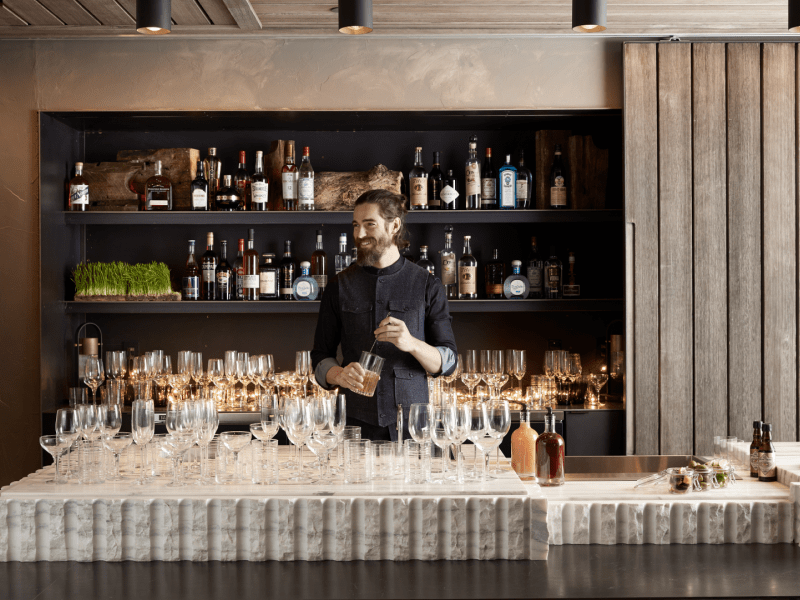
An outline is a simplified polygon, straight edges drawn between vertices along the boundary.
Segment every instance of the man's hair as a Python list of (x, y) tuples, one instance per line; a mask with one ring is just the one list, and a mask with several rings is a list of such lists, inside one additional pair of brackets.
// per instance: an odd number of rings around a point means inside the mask
[(396, 194), (387, 190), (381, 189), (364, 192), (355, 202), (355, 207), (365, 204), (374, 204), (378, 206), (380, 211), (381, 216), (385, 221), (390, 222), (397, 218), (400, 220), (400, 227), (393, 237), (393, 243), (401, 250), (411, 245), (408, 239), (406, 239), (407, 233), (405, 222), (405, 218), (407, 213), (406, 204), (406, 197), (401, 194)]

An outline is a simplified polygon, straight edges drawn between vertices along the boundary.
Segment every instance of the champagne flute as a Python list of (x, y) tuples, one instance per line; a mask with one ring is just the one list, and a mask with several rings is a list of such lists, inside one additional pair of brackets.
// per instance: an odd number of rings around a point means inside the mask
[(105, 373), (107, 380), (112, 380), (115, 378), (114, 371), (114, 351), (105, 351)]
[(65, 476), (67, 480), (72, 476), (71, 467), (71, 449), (72, 445), (77, 439), (79, 435), (77, 416), (76, 410), (71, 408), (57, 409), (56, 416), (55, 429), (56, 435), (60, 435), (68, 444), (65, 452), (67, 459), (67, 472)]
[(160, 364), (156, 365), (156, 375), (155, 380), (157, 388), (157, 394), (159, 399), (159, 403), (163, 405), (166, 386), (172, 373), (172, 365), (171, 356), (167, 355), (163, 355), (160, 361)]
[(338, 466), (341, 462), (338, 458), (343, 458), (343, 448), (342, 444), (346, 425), (346, 396), (343, 394), (339, 394), (331, 399), (332, 408), (331, 429), (337, 436), (337, 468), (333, 471), (338, 472)]
[(481, 381), (480, 364), (480, 358), (479, 351), (475, 350), (467, 350), (466, 354), (466, 358), (463, 364), (463, 368), (461, 374), (462, 383), (468, 387), (470, 397), (473, 396), (475, 386)]
[(148, 399), (136, 399), (132, 405), (132, 416), (131, 414), (133, 440), (140, 449), (141, 461), (141, 466), (140, 477), (135, 483), (139, 485), (146, 483), (146, 452), (145, 447), (153, 438), (155, 425), (154, 404), (152, 400)]
[(201, 485), (208, 484), (211, 480), (208, 473), (209, 453), (209, 446), (213, 440), (219, 425), (219, 416), (217, 410), (216, 404), (212, 397), (207, 395), (196, 402), (196, 420), (195, 424), (197, 428), (196, 439), (201, 452), (200, 465), (200, 477), (194, 483)]
[[(477, 401), (467, 405), (469, 408), (469, 416), (467, 437), (473, 444), (476, 450), (480, 450), (484, 455), (484, 449), (479, 442), (487, 437), (488, 421), (488, 416), (486, 410), (486, 403)], [(476, 470), (476, 478), (480, 481), (485, 481), (488, 477), (485, 466), (479, 475), (477, 471), (477, 464), (475, 464)]]
[(279, 400), (277, 395), (273, 394), (266, 394), (261, 397), (261, 426), (265, 441), (271, 440), (276, 434), (279, 428), (280, 422), (280, 416), (278, 411), (279, 407)]
[(495, 390), (495, 396), (499, 397), (501, 387), (508, 381), (508, 375), (505, 374), (505, 353), (501, 350), (492, 350), (490, 357), (490, 380), (486, 382), (493, 386)]
[(492, 350), (480, 350), (480, 368), (482, 379), (488, 386), (492, 386)]
[(457, 468), (456, 479), (458, 483), (464, 483), (465, 479), (464, 472), (464, 462), (463, 455), (461, 451), (461, 445), (467, 440), (469, 431), (469, 424), (471, 409), (470, 403), (453, 404), (453, 410), (446, 413), (445, 417), (453, 420), (450, 426), (452, 433), (452, 438), (451, 443), (455, 447), (454, 454), (456, 458)]
[(204, 382), (203, 363), (203, 356), (201, 352), (193, 352), (190, 358), (191, 370), (190, 368), (191, 376), (195, 383), (195, 387), (198, 391), (202, 386)]
[(83, 382), (92, 390), (93, 396), (93, 404), (96, 404), (96, 393), (98, 388), (104, 379), (102, 360), (91, 356), (86, 359), (84, 367)]
[(521, 380), (525, 377), (527, 370), (527, 352), (524, 350), (514, 350), (513, 353), (514, 366), (513, 373), (518, 382), (519, 393), (519, 397), (522, 397), (522, 389)]

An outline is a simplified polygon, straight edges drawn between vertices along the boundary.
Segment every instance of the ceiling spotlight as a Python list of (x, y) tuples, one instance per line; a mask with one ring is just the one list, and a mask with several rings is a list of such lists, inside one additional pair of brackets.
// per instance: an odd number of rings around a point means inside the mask
[(572, 0), (572, 27), (573, 31), (585, 33), (598, 33), (606, 30), (606, 0)]
[(136, 0), (136, 28), (139, 33), (151, 35), (161, 35), (170, 33), (171, 29), (171, 0)]
[(794, 33), (800, 33), (800, 0), (788, 0), (788, 31)]
[(366, 34), (373, 31), (373, 23), (372, 0), (339, 0), (338, 4), (339, 24), (339, 32), (352, 35)]

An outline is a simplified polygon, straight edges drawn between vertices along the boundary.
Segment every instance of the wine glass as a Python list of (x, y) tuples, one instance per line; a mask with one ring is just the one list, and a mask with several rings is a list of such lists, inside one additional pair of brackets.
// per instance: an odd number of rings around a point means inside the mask
[(430, 405), (427, 403), (416, 403), (411, 405), (409, 413), (409, 431), (413, 439), (418, 442), (430, 441), (431, 437), (430, 432)]
[(499, 397), (502, 386), (508, 381), (509, 377), (505, 372), (505, 353), (501, 350), (492, 350), (490, 358), (490, 368), (489, 381), (487, 381), (495, 390), (495, 396)]
[(176, 433), (170, 433), (161, 439), (162, 443), (162, 448), (168, 456), (172, 459), (173, 465), (173, 479), (171, 483), (167, 484), (168, 487), (180, 487), (187, 484), (181, 479), (180, 474), (179, 462), (184, 452), (188, 450), (193, 444), (193, 439), (190, 433)]
[[(483, 453), (483, 448), (478, 442), (487, 436), (488, 422), (488, 416), (486, 410), (486, 403), (475, 401), (475, 402), (467, 404), (469, 412), (468, 429), (467, 437), (472, 442), (475, 447)], [(487, 474), (485, 469), (478, 475), (476, 467), (476, 479), (484, 481), (487, 479)]]
[(598, 403), (600, 403), (600, 392), (603, 386), (607, 383), (608, 376), (604, 371), (599, 373), (593, 373), (589, 375), (589, 380), (594, 390), (594, 395)]
[(279, 428), (280, 423), (279, 406), (279, 399), (277, 395), (273, 394), (266, 394), (261, 397), (261, 430), (264, 436), (264, 441), (271, 440), (276, 434)]
[(554, 377), (557, 369), (557, 356), (556, 351), (552, 350), (547, 350), (544, 354), (544, 360), (543, 367), (545, 374), (548, 378), (550, 377)]
[(480, 353), (481, 375), (483, 380), (487, 385), (491, 386), (492, 376), (492, 350), (481, 350)]
[(173, 400), (168, 402), (166, 411), (165, 424), (168, 433), (180, 433), (191, 434), (191, 424), (189, 421), (189, 415), (187, 410), (183, 410), (184, 401)]
[(463, 454), (461, 452), (461, 446), (468, 438), (471, 409), (470, 403), (456, 404), (453, 405), (453, 410), (445, 413), (446, 418), (452, 419), (450, 426), (452, 433), (452, 438), (451, 442), (455, 449), (454, 453), (457, 463), (457, 470), (456, 479), (458, 483), (464, 483), (465, 478), (464, 473)]
[(71, 467), (71, 453), (70, 449), (79, 436), (77, 416), (78, 417), (76, 410), (72, 408), (58, 409), (56, 413), (55, 429), (56, 435), (60, 435), (68, 444), (65, 452), (67, 459), (67, 471), (65, 475), (67, 481), (72, 476)]
[(114, 351), (105, 351), (105, 373), (107, 380), (112, 380), (115, 378), (114, 367)]
[(299, 452), (298, 463), (299, 461), (298, 474), (288, 480), (303, 483), (311, 483), (310, 479), (304, 476), (303, 448), (306, 442), (314, 430), (314, 423), (312, 411), (310, 404), (306, 399), (302, 397), (296, 398), (288, 398), (285, 407), (285, 420), (287, 427), (287, 433), (290, 440), (298, 448)]
[(93, 404), (96, 404), (96, 393), (98, 388), (105, 379), (102, 362), (99, 358), (89, 356), (86, 360), (84, 367), (83, 382), (92, 390), (93, 396)]
[(225, 373), (224, 368), (224, 362), (220, 359), (209, 359), (207, 367), (207, 376), (209, 380), (217, 386), (220, 386), (220, 381), (224, 376)]
[[(488, 418), (488, 435), (496, 440), (495, 448), (499, 457), (499, 447), (508, 432), (510, 428), (510, 411), (508, 402), (503, 400), (495, 400), (489, 404), (487, 408)], [(486, 466), (488, 469), (488, 452), (486, 458)], [(484, 442), (484, 446), (488, 448), (488, 442)], [(496, 469), (495, 473), (503, 471)]]
[(201, 485), (211, 482), (208, 473), (208, 468), (209, 458), (208, 454), (209, 446), (215, 435), (219, 425), (219, 417), (215, 401), (211, 395), (206, 395), (195, 402), (195, 424), (196, 430), (195, 437), (201, 452), (200, 463), (200, 477), (194, 483)]
[(330, 482), (330, 474), (329, 458), (332, 451), (338, 445), (338, 436), (333, 432), (328, 430), (326, 431), (315, 431), (307, 440), (306, 444), (319, 461), (319, 468), (321, 472), (321, 476), (318, 481), (324, 483)]
[(310, 351), (297, 351), (296, 355), (295, 376), (299, 382), (303, 385), (305, 390), (305, 385), (309, 379), (310, 372), (311, 368)]
[(461, 355), (456, 357), (455, 364), (452, 372), (448, 375), (442, 375), (441, 379), (448, 385), (447, 390), (450, 391), (452, 390), (452, 384), (460, 377), (462, 368)]
[(273, 355), (269, 354), (263, 355), (262, 354), (261, 371), (262, 383), (266, 389), (268, 383), (272, 386), (275, 380), (275, 365)]
[[(331, 427), (331, 431), (337, 435), (337, 451), (341, 458), (342, 444), (346, 423), (346, 396), (343, 394), (339, 394), (331, 399), (332, 408)], [(341, 462), (337, 459), (337, 465)]]
[(192, 352), (190, 359), (191, 369), (190, 367), (191, 378), (195, 381), (195, 386), (198, 390), (204, 383), (203, 360), (203, 356), (201, 352)]
[(527, 370), (527, 352), (524, 350), (513, 350), (513, 363), (514, 361), (513, 375), (518, 381), (519, 392), (518, 396), (522, 398), (522, 389), (521, 380), (525, 377)]
[(566, 366), (566, 370), (563, 377), (569, 382), (570, 390), (568, 393), (568, 398), (571, 394), (572, 384), (580, 377), (582, 370), (580, 355), (576, 353), (567, 353)]
[[(473, 396), (475, 386), (481, 381), (479, 352), (476, 350), (467, 350), (465, 359), (461, 373), (461, 379), (463, 384), (468, 387), (470, 397)], [(461, 357), (459, 355), (459, 361), (461, 361)]]
[(448, 459), (447, 455), (450, 446), (453, 442), (455, 437), (454, 427), (455, 423), (455, 405), (451, 404), (447, 404), (435, 409), (431, 412), (429, 429), (431, 441), (442, 450), (442, 484), (448, 479)]
[(135, 483), (142, 486), (146, 481), (146, 462), (145, 445), (149, 443), (153, 438), (155, 425), (154, 404), (152, 400), (148, 399), (137, 399), (132, 403), (131, 425), (133, 440), (140, 449), (141, 459), (141, 466), (140, 477)]
[(133, 442), (131, 433), (111, 433), (110, 431), (103, 435), (103, 444), (106, 449), (113, 453), (115, 461), (115, 473), (111, 480), (117, 482), (122, 480), (120, 469), (120, 454)]
[(53, 483), (58, 484), (66, 483), (66, 479), (63, 479), (60, 474), (59, 464), (61, 456), (68, 446), (68, 442), (63, 436), (57, 435), (46, 435), (39, 438), (41, 447), (53, 457), (55, 464), (55, 475)]
[(165, 390), (166, 386), (169, 382), (169, 378), (172, 374), (172, 363), (170, 355), (162, 355), (160, 362), (156, 366), (156, 372), (155, 381), (156, 383), (158, 396), (161, 403), (163, 403)]

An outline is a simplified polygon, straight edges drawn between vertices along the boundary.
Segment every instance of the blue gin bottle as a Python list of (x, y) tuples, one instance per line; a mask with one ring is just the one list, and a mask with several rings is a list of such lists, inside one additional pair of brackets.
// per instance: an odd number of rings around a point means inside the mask
[(506, 278), (503, 288), (505, 298), (510, 299), (526, 299), (529, 294), (529, 283), (527, 277), (521, 275), (521, 268), (522, 262), (515, 259), (512, 263), (512, 274)]
[(316, 300), (318, 296), (319, 288), (316, 280), (309, 275), (310, 271), (310, 262), (304, 261), (300, 263), (301, 276), (297, 277), (293, 285), (293, 295), (295, 300)]
[(500, 187), (499, 194), (499, 209), (516, 209), (517, 170), (511, 163), (511, 155), (506, 155), (506, 162), (499, 170), (498, 174), (498, 179)]

